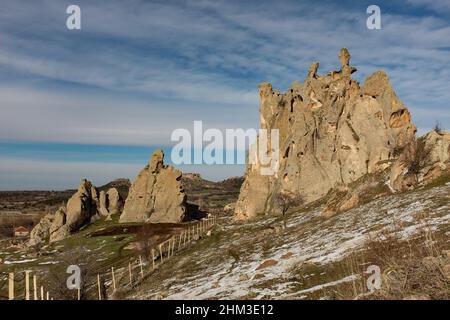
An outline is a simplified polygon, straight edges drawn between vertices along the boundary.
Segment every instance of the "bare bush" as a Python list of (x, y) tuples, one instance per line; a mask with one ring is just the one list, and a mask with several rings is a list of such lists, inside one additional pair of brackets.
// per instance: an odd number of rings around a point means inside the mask
[[(353, 283), (343, 285), (335, 292), (335, 296), (340, 299), (446, 299), (450, 299), (450, 282), (444, 270), (444, 266), (450, 262), (442, 253), (445, 248), (445, 233), (434, 230), (432, 226), (426, 223), (426, 216), (420, 217), (423, 222), (419, 225), (418, 234), (410, 239), (402, 239), (401, 234), (405, 226), (400, 222), (393, 221), (390, 228), (377, 233), (369, 238), (362, 249), (354, 252), (345, 258), (344, 262), (348, 270), (344, 275), (355, 274), (360, 275)], [(377, 265), (381, 271), (381, 288), (373, 292), (369, 291), (365, 283), (367, 276), (365, 272), (368, 265)]]
[(277, 194), (275, 198), (275, 201), (277, 205), (281, 211), (283, 219), (284, 228), (286, 228), (287, 224), (286, 220), (286, 216), (289, 209), (303, 205), (305, 201), (303, 196), (300, 194), (295, 193), (291, 192), (283, 191)]
[(422, 139), (418, 139), (413, 143), (415, 143), (414, 148), (414, 150), (411, 156), (408, 160), (407, 169), (408, 167), (408, 173), (417, 175), (420, 171), (426, 164), (429, 159), (431, 151), (431, 148), (427, 146), (426, 145), (425, 141)]
[(433, 126), (433, 131), (437, 132), (435, 133), (441, 134), (443, 130), (441, 123), (438, 121), (436, 121), (434, 128)]
[(154, 244), (152, 240), (153, 233), (151, 225), (143, 225), (139, 230), (136, 235), (136, 238), (138, 242), (140, 250), (141, 250), (142, 254), (146, 260), (151, 255), (151, 251), (152, 247)]
[(62, 270), (60, 268), (61, 265), (66, 268), (71, 265), (75, 265), (79, 266), (81, 272), (80, 277), (80, 300), (92, 298), (88, 293), (92, 285), (96, 283), (96, 277), (99, 272), (96, 262), (89, 258), (86, 254), (87, 248), (80, 246), (76, 252), (73, 252), (69, 255), (64, 256), (60, 259), (62, 263), (58, 267), (57, 265), (58, 270), (50, 270), (46, 279), (46, 283), (55, 299), (68, 300), (74, 300), (78, 298), (78, 289), (69, 289), (67, 286), (67, 280), (70, 274), (66, 273), (66, 269)]

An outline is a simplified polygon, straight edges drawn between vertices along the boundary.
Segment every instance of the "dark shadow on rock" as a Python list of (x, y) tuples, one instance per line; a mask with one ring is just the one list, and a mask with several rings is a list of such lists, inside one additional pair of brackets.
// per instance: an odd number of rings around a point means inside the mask
[(202, 211), (198, 205), (191, 203), (186, 203), (186, 212), (183, 222), (185, 222), (193, 220), (199, 220), (203, 218), (206, 218), (208, 214), (204, 211)]

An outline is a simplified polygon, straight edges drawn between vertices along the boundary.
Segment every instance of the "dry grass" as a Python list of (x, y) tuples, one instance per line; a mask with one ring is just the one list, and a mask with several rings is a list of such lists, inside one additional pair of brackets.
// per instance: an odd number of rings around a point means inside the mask
[[(369, 240), (361, 251), (352, 253), (343, 260), (347, 268), (345, 275), (357, 275), (358, 279), (349, 283), (345, 283), (323, 293), (331, 298), (340, 299), (378, 299), (382, 300), (419, 299), (450, 299), (450, 281), (444, 270), (446, 265), (450, 264), (449, 258), (443, 255), (446, 241), (446, 236), (444, 232), (434, 232), (430, 226), (424, 225), (414, 239), (402, 240), (401, 231), (404, 226), (395, 223), (394, 232), (384, 232)], [(374, 265), (380, 268), (382, 281), (381, 288), (372, 292), (368, 291), (366, 282), (369, 275), (365, 273), (369, 265)]]

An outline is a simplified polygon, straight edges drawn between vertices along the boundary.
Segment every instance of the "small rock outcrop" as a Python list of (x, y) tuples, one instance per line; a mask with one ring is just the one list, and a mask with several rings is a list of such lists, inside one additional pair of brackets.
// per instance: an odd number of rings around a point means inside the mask
[(109, 216), (114, 215), (120, 213), (123, 208), (124, 202), (120, 194), (116, 188), (111, 188), (107, 191), (106, 195), (107, 201), (107, 205)]
[[(350, 65), (350, 55), (345, 47), (340, 52), (341, 69), (324, 75), (317, 74), (319, 63), (313, 63), (303, 84), (294, 82), (289, 90), (283, 94), (273, 89), (271, 83), (264, 83), (259, 86), (260, 102), (260, 121), (262, 129), (279, 129), (279, 162), (274, 175), (261, 175), (259, 164), (249, 164), (234, 215), (238, 219), (246, 219), (275, 212), (277, 208), (274, 200), (277, 194), (284, 191), (301, 194), (307, 202), (315, 201), (327, 194), (329, 190), (340, 185), (345, 186), (367, 174), (386, 169), (396, 158), (395, 150), (403, 148), (414, 140), (416, 128), (411, 121), (410, 113), (394, 92), (387, 76), (383, 71), (379, 71), (368, 77), (362, 86), (350, 76), (357, 70)], [(349, 198), (349, 206), (357, 202), (356, 197)]]
[(112, 216), (120, 213), (124, 206), (124, 202), (120, 194), (116, 188), (111, 188), (106, 192), (102, 190), (99, 197), (99, 208), (98, 212), (101, 217), (105, 217), (108, 221), (112, 220)]
[(336, 188), (327, 202), (321, 214), (322, 217), (327, 218), (339, 213), (344, 212), (355, 207), (359, 204), (359, 197), (358, 192), (350, 190), (350, 188), (343, 186)]
[(132, 184), (127, 197), (122, 215), (120, 217), (120, 222), (139, 222), (162, 223), (175, 223), (183, 221), (187, 213), (186, 202), (186, 195), (181, 180), (182, 175), (181, 171), (176, 169), (172, 166), (164, 165), (164, 154), (162, 150), (155, 150), (148, 165), (140, 172)]
[(445, 174), (450, 174), (450, 132), (434, 130), (413, 141), (400, 151), (400, 155), (392, 167), (390, 177), (390, 184), (394, 191), (400, 191), (411, 190), (418, 186), (422, 186)]
[(51, 214), (46, 214), (40, 221), (32, 230), (30, 233), (30, 236), (29, 245), (32, 246), (38, 245), (45, 242), (49, 240), (50, 234), (50, 229), (52, 224), (54, 220), (54, 215), (53, 213)]

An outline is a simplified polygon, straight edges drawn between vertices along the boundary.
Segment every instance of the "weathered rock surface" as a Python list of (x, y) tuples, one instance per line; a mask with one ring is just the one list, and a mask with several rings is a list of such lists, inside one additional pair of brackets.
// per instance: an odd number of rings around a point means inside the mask
[(342, 49), (339, 55), (341, 70), (322, 75), (317, 74), (319, 63), (311, 64), (307, 78), (302, 85), (296, 81), (284, 95), (273, 89), (270, 83), (264, 83), (259, 86), (260, 98), (260, 121), (262, 129), (279, 129), (279, 160), (278, 167), (274, 175), (261, 175), (259, 164), (250, 164), (247, 169), (245, 178), (236, 207), (235, 215), (236, 219), (246, 219), (276, 211), (274, 198), (277, 193), (285, 191), (302, 194), (307, 202), (318, 199), (338, 185), (347, 185), (366, 174), (385, 169), (396, 157), (394, 150), (402, 148), (413, 141), (416, 129), (411, 120), (410, 113), (396, 95), (385, 72), (379, 71), (368, 77), (361, 87), (350, 75), (357, 70), (349, 65), (350, 55), (346, 49)]
[(109, 215), (108, 208), (107, 197), (105, 191), (101, 190), (103, 191), (100, 191), (99, 200), (99, 213), (100, 215), (105, 217)]
[(149, 163), (138, 175), (134, 181), (129, 191), (129, 194), (126, 200), (123, 212), (120, 218), (120, 222), (127, 222), (174, 223), (183, 221), (186, 214), (186, 196), (181, 182), (182, 172), (171, 166), (164, 165), (164, 154), (162, 150), (156, 150), (153, 154)]
[(30, 233), (30, 236), (29, 245), (32, 246), (38, 245), (48, 240), (50, 236), (50, 229), (54, 219), (54, 214), (50, 213), (50, 214), (45, 215), (40, 221), (32, 230)]
[(66, 225), (66, 219), (67, 219), (65, 210), (64, 208), (60, 208), (54, 215), (54, 219), (52, 224), (50, 227), (50, 233), (49, 238), (50, 242), (65, 238), (69, 233), (70, 235), (70, 231), (67, 227), (63, 227)]
[(107, 199), (108, 203), (108, 210), (110, 215), (119, 214), (122, 209), (124, 204), (122, 199), (117, 189), (115, 188), (110, 188), (106, 194)]
[(77, 231), (83, 226), (89, 223), (92, 217), (97, 214), (98, 194), (96, 190), (92, 185), (90, 181), (83, 179), (80, 184), (76, 193), (69, 199), (67, 203), (66, 218), (66, 224), (71, 231)]
[(344, 212), (355, 207), (359, 204), (359, 197), (357, 192), (351, 190), (347, 187), (336, 188), (334, 193), (327, 202), (325, 207), (321, 213), (321, 216), (327, 218), (339, 213)]

